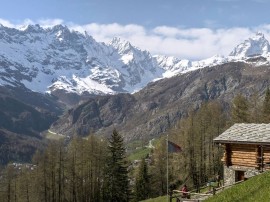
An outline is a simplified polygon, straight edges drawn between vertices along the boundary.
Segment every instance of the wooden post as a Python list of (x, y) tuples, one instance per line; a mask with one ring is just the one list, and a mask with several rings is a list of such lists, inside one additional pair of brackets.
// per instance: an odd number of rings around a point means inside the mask
[(264, 163), (263, 151), (263, 147), (261, 144), (261, 170), (263, 173)]
[(226, 144), (225, 147), (225, 163), (227, 167), (231, 165), (231, 148), (230, 144)]
[(214, 187), (213, 187), (213, 194), (214, 196), (216, 192), (216, 188)]
[(256, 150), (257, 156), (257, 164), (260, 171), (263, 172), (264, 168), (264, 154), (263, 145), (259, 145), (259, 147), (258, 145)]

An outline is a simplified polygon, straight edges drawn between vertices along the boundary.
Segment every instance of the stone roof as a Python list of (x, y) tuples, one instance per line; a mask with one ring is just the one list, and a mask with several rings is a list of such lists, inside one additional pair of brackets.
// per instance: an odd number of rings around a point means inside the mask
[(255, 144), (259, 143), (266, 144), (270, 145), (270, 124), (255, 124), (241, 123), (239, 124), (235, 124), (216, 138), (214, 138), (214, 142), (217, 143), (244, 143)]

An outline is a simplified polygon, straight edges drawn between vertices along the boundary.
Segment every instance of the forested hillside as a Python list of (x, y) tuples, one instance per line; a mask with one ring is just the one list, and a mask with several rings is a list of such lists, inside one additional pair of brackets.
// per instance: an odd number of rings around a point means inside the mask
[[(137, 201), (166, 194), (167, 192), (166, 165), (167, 157), (165, 136), (157, 141), (154, 148), (136, 166), (127, 161), (123, 138), (115, 129), (108, 140), (96, 136), (90, 135), (88, 139), (74, 138), (68, 145), (62, 141), (50, 143), (45, 150), (37, 152), (33, 159), (32, 164), (11, 164), (1, 171), (2, 180), (0, 182), (1, 191), (0, 197), (1, 201), (13, 201), (17, 200), (28, 201), (109, 201), (115, 201), (115, 197), (124, 201)], [(176, 188), (184, 182), (192, 189), (203, 185), (218, 173), (222, 175), (222, 165), (220, 160), (223, 150), (213, 143), (213, 139), (231, 125), (237, 122), (270, 122), (270, 94), (267, 88), (264, 97), (260, 102), (253, 94), (254, 99), (246, 99), (243, 95), (239, 94), (232, 100), (230, 114), (225, 110), (221, 104), (216, 101), (204, 103), (199, 110), (190, 110), (187, 118), (183, 119), (172, 129), (168, 133), (169, 139), (182, 147), (182, 152), (169, 154), (169, 176), (170, 188)]]

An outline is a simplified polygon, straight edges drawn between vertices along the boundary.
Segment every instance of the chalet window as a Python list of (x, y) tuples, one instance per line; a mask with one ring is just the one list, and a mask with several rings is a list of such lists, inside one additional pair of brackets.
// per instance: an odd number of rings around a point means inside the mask
[(241, 181), (245, 179), (244, 177), (245, 171), (241, 171), (237, 170), (235, 172), (235, 182)]

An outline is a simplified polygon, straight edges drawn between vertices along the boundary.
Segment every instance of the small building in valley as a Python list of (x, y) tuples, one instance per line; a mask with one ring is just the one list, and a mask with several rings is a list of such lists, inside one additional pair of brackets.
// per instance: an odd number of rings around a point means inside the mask
[(224, 184), (227, 185), (240, 181), (258, 174), (266, 170), (270, 169), (270, 124), (252, 124), (243, 123), (239, 124), (235, 124), (223, 133), (214, 139), (214, 142), (224, 147), (224, 154), (222, 160), (224, 163)]

